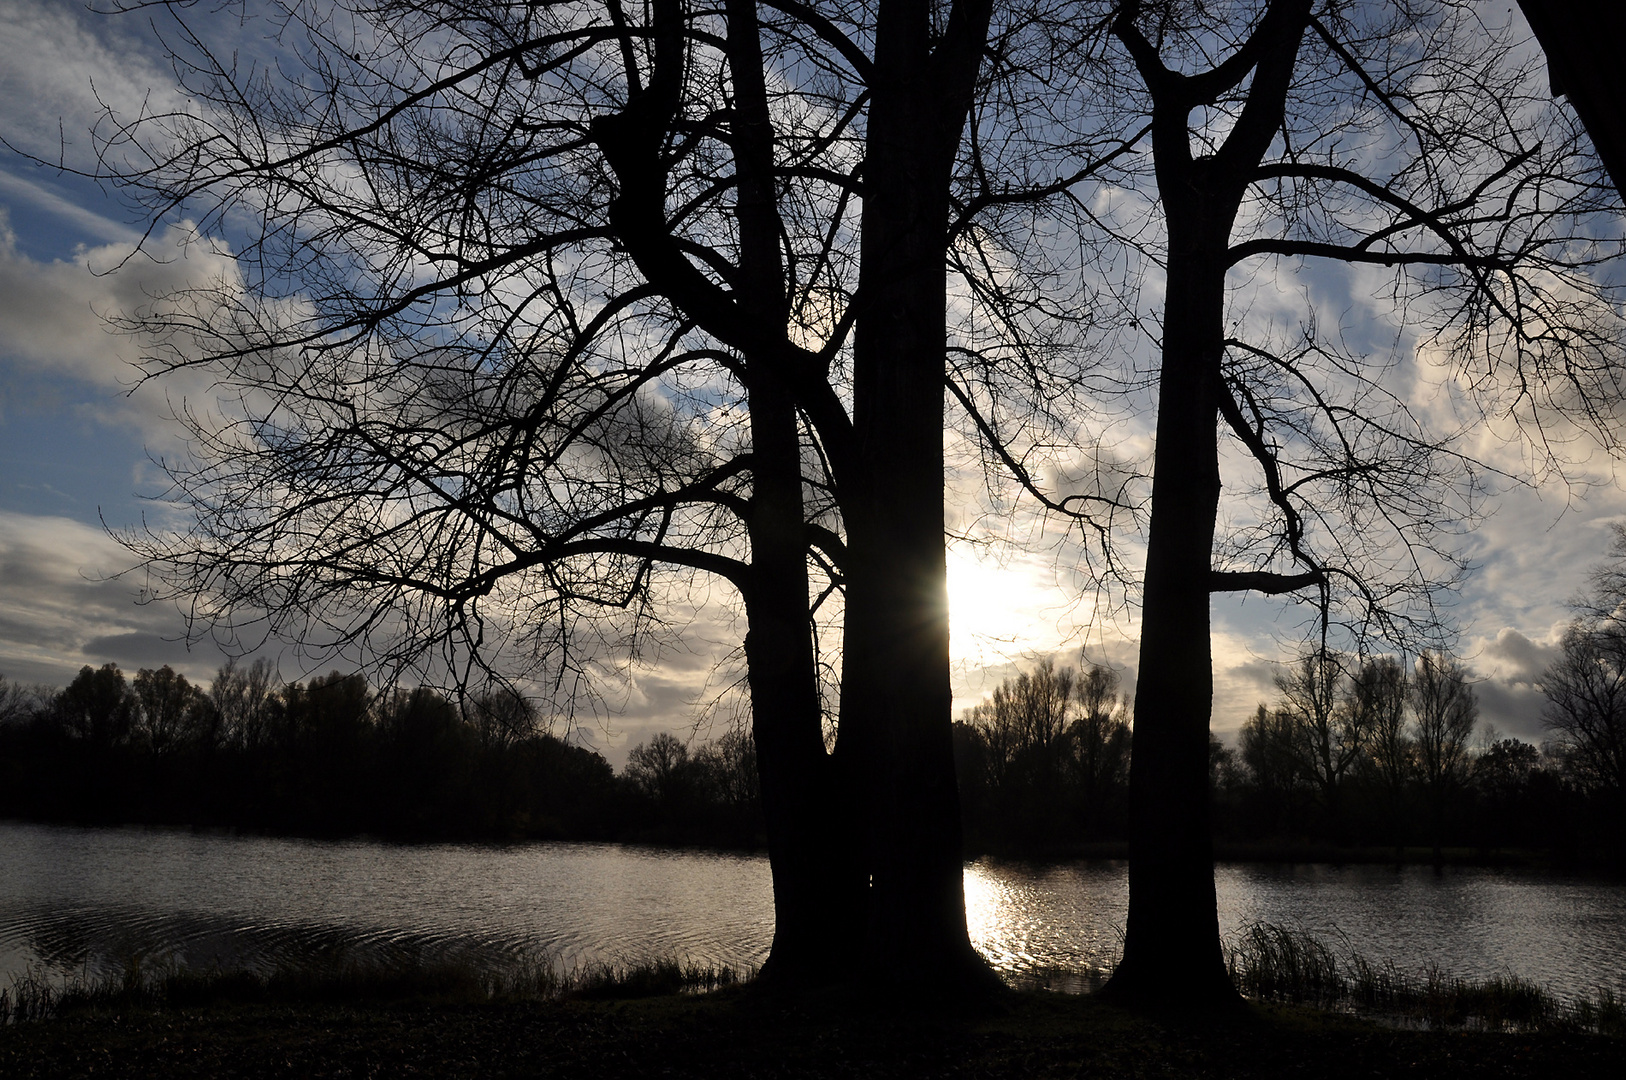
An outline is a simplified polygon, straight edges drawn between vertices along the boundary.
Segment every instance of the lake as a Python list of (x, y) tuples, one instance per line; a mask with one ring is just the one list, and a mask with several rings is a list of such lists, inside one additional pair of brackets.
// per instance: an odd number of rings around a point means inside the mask
[[(601, 844), (393, 845), (364, 840), (323, 841), (131, 828), (83, 828), (0, 822), (0, 987), (31, 964), (57, 976), (116, 969), (133, 957), (199, 966), (268, 966), (334, 952), (357, 957), (454, 957), (497, 966), (542, 957), (565, 965), (675, 957), (697, 963), (750, 968), (764, 961), (772, 934), (772, 898), (766, 857)], [(1216, 870), (1222, 934), (1263, 920), (1315, 932), (1330, 943), (1414, 973), (1429, 965), (1475, 979), (1511, 971), (1565, 995), (1589, 995), (1602, 987), (1626, 997), (1626, 886), (1608, 882), (1471, 868), (1234, 864)], [(1093, 861), (1040, 865), (983, 859), (965, 865), (968, 919), (974, 944), (1008, 977), (1107, 970), (1117, 957), (1127, 901), (1127, 865)]]

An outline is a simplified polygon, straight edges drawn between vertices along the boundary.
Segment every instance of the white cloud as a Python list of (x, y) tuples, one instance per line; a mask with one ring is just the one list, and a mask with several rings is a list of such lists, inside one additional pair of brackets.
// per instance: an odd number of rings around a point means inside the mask
[(174, 89), (174, 76), (150, 54), (141, 35), (148, 27), (140, 18), (111, 18), (88, 11), (84, 5), (53, 0), (10, 0), (0, 7), (0, 118), (0, 131), (14, 146), (37, 157), (85, 170), (94, 167), (94, 150), (89, 132), (108, 108), (127, 118), (142, 110), (166, 110), (184, 107), (185, 101)]
[[(115, 243), (83, 251), (76, 260), (39, 261), (18, 250), (13, 235), (0, 215), (0, 373), (28, 385), (32, 393), (64, 394), (99, 412), (98, 420), (124, 424), (137, 429), (160, 451), (176, 435), (170, 399), (202, 391), (207, 385), (201, 376), (170, 377), (160, 385), (135, 388), (139, 374), (133, 364), (143, 352), (143, 343), (117, 331), (108, 320), (139, 312), (157, 297), (206, 280), (231, 280), (236, 275), (228, 257), (214, 246), (185, 243), (185, 230), (175, 228), (148, 248), (165, 253), (165, 262), (137, 253), (129, 242)], [(79, 390), (60, 388), (63, 379), (79, 384)], [(53, 393), (46, 384), (58, 384)]]

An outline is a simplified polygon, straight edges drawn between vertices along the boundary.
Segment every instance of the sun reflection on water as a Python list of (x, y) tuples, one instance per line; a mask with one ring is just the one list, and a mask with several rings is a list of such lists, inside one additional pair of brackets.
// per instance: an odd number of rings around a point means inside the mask
[(1003, 976), (1011, 980), (1052, 982), (1061, 974), (1088, 979), (1111, 971), (1120, 953), (1124, 912), (1123, 866), (1114, 864), (1033, 866), (984, 860), (966, 865), (964, 876), (968, 930), (973, 944)]

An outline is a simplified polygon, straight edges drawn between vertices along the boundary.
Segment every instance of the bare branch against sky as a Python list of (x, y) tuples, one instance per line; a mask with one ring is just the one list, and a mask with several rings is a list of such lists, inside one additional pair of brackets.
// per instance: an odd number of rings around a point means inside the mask
[[(112, 660), (131, 666), (171, 662), (203, 678), (221, 661), (210, 646), (187, 652), (172, 608), (134, 605), (144, 580), (105, 577), (130, 561), (101, 531), (174, 521), (162, 496), (166, 482), (149, 457), (180, 461), (185, 449), (168, 418), (175, 412), (216, 407), (205, 381), (132, 389), (143, 345), (106, 332), (105, 317), (139, 317), (149, 299), (186, 285), (226, 281), (252, 239), (225, 217), (217, 241), (197, 243), (176, 219), (148, 239), (148, 257), (127, 258), (145, 223), (107, 191), (7, 151), (0, 172), (6, 226), (0, 253), (0, 587), (0, 670), (16, 680), (64, 683), (81, 664)], [(1524, 473), (1521, 449), (1491, 441), (1474, 449), (1492, 470), (1487, 516), (1457, 549), (1473, 568), (1448, 614), (1463, 632), (1462, 652), (1480, 677), (1480, 711), (1506, 733), (1539, 739), (1539, 697), (1532, 687), (1562, 641), (1566, 599), (1580, 587), (1626, 505), (1602, 456), (1575, 463), (1586, 490), (1546, 482), (1522, 489), (1494, 480), (1494, 469)], [(961, 422), (948, 438), (951, 532), (962, 538), (950, 552), (957, 708), (969, 706), (1028, 656), (1087, 650), (1132, 675), (1137, 619), (1119, 594), (1081, 605), (1064, 523), (1038, 515), (1008, 487), (988, 493), (978, 432)], [(147, 23), (40, 0), (16, 0), (0, 16), (0, 95), (5, 101), (3, 134), (16, 150), (81, 169), (94, 168), (92, 129), (105, 107), (120, 117), (198, 108), (180, 92)], [(1341, 351), (1397, 342), (1403, 354), (1420, 344), (1398, 325), (1388, 277), (1378, 267), (1311, 273), (1287, 296), (1274, 277), (1250, 277), (1249, 325), (1286, 334), (1301, 300), (1312, 302), (1318, 355), (1287, 341), (1286, 358), (1336, 366)], [(740, 638), (733, 611), (697, 596), (668, 645), (627, 674), (612, 698), (617, 747), (669, 725), (722, 678), (715, 663)], [(1083, 433), (1033, 425), (1025, 460), (1052, 493), (1125, 487), (1131, 495), (1147, 459), (1151, 424), (1135, 411), (1134, 377), (1118, 385), (1123, 406)], [(1233, 731), (1270, 691), (1282, 641), (1298, 638), (1299, 621), (1277, 628), (1279, 601), (1221, 597), (1215, 604), (1215, 727)], [(1089, 286), (1120, 304), (1117, 335), (1088, 341), (1145, 357), (1156, 299), (1119, 267)], [(281, 49), (265, 19), (216, 17), (206, 23), (210, 49), (246, 65), (274, 60)], [(1028, 266), (1031, 282), (967, 273), (963, 281), (1003, 280), (1012, 286), (1001, 296), (966, 288), (954, 301), (965, 314), (1016, 302), (1029, 285), (1067, 295), (1059, 274), (1078, 262), (1057, 253), (1054, 275)], [(1019, 218), (984, 212), (959, 249), (964, 260), (1001, 250), (999, 229)], [(1140, 195), (1122, 185), (1097, 189), (1083, 211), (1132, 221)], [(968, 393), (976, 393), (979, 341), (967, 326), (953, 356)], [(1451, 424), (1452, 395), (1417, 387), (1414, 405)], [(1122, 563), (1139, 564), (1138, 540), (1124, 538)], [(1024, 418), (991, 414), (1004, 432)], [(1048, 318), (1051, 313), (1026, 308), (1012, 316)], [(1257, 522), (1239, 517), (1238, 537)]]

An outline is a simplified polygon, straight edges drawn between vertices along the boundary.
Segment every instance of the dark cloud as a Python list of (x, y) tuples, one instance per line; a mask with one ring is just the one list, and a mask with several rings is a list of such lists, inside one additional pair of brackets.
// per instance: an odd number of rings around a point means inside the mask
[(129, 632), (96, 637), (85, 642), (81, 650), (88, 657), (117, 663), (122, 667), (149, 667), (167, 664), (174, 666), (195, 666), (199, 658), (197, 653), (188, 649), (186, 642), (147, 632)]
[(1539, 682), (1542, 672), (1558, 657), (1560, 650), (1556, 645), (1539, 644), (1513, 628), (1503, 628), (1485, 649), (1481, 663), (1493, 676), (1510, 685), (1532, 688)]
[(1539, 691), (1525, 684), (1515, 685), (1491, 679), (1476, 683), (1474, 688), (1479, 705), (1481, 724), (1493, 727), (1500, 738), (1514, 738), (1538, 744), (1550, 736), (1541, 722), (1541, 711), (1546, 699)]
[(1225, 674), (1235, 683), (1250, 684), (1258, 689), (1259, 693), (1266, 694), (1274, 692), (1276, 676), (1281, 672), (1281, 665), (1275, 662), (1263, 660), (1250, 660), (1232, 666), (1225, 670)]

